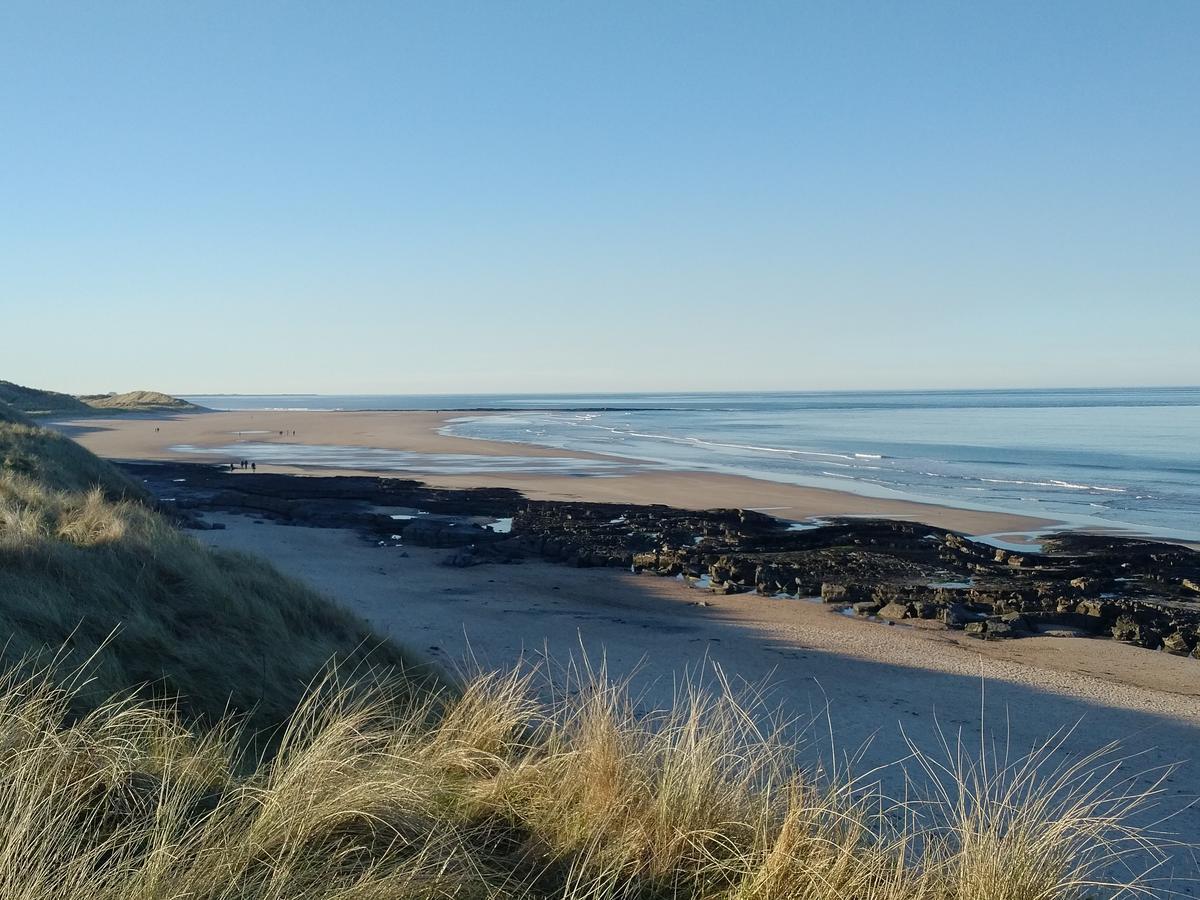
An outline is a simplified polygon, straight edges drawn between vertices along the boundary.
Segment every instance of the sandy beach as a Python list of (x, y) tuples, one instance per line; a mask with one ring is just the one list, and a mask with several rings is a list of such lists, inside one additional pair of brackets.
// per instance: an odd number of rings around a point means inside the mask
[[(99, 456), (112, 459), (218, 462), (237, 460), (237, 453), (179, 452), (170, 448), (185, 445), (196, 449), (230, 447), (249, 442), (384, 449), (423, 454), (458, 454), (481, 457), (596, 460), (619, 465), (602, 478), (566, 474), (524, 474), (518, 471), (498, 473), (440, 474), (419, 471), (354, 469), (398, 477), (411, 477), (442, 487), (511, 487), (534, 499), (662, 504), (691, 509), (752, 507), (782, 518), (798, 520), (814, 516), (876, 516), (919, 521), (972, 534), (995, 534), (1029, 531), (1055, 524), (1052, 520), (1004, 513), (977, 511), (779, 483), (719, 473), (657, 469), (627, 460), (537, 446), (467, 439), (439, 434), (438, 429), (464, 413), (407, 411), (256, 411), (248, 412), (211, 412), (180, 415), (91, 418), (54, 424)], [(260, 464), (259, 471), (301, 473), (317, 468)], [(352, 470), (321, 467), (322, 474), (345, 473)]]
[[(715, 597), (673, 579), (537, 562), (457, 568), (440, 565), (448, 550), (374, 546), (350, 531), (284, 526), (233, 514), (206, 514), (225, 529), (196, 533), (209, 544), (260, 554), (361, 614), (378, 630), (451, 667), (501, 667), (546, 656), (557, 666), (584, 654), (594, 662), (603, 660), (614, 677), (630, 677), (644, 705), (666, 705), (681, 674), (721, 667), (738, 686), (765, 687), (767, 703), (810, 725), (805, 750), (823, 761), (862, 751), (857, 771), (883, 767), (876, 775), (888, 791), (903, 791), (906, 737), (928, 752), (937, 750), (940, 732), (977, 750), (982, 729), (1001, 752), (1026, 753), (1060, 729), (1074, 729), (1054, 758), (1062, 763), (1119, 740), (1129, 772), (1152, 772), (1139, 781), (1149, 785), (1164, 767), (1179, 766), (1167, 779), (1157, 814), (1174, 814), (1161, 828), (1182, 835), (1200, 835), (1200, 810), (1187, 807), (1200, 796), (1200, 767), (1194, 757), (1200, 742), (1200, 669), (1194, 661), (1087, 638), (1036, 637), (996, 643), (973, 641), (956, 632), (853, 620), (822, 604), (798, 600), (773, 600), (750, 594)], [(1180, 850), (1173, 870), (1181, 877), (1199, 872), (1189, 851)]]
[[(504, 665), (548, 647), (565, 656), (579, 647), (580, 626), (557, 627), (562, 618), (632, 626), (605, 634), (588, 626), (581, 639), (593, 650), (605, 649), (621, 670), (633, 670), (644, 653), (648, 674), (668, 674), (695, 657), (694, 649), (660, 641), (663, 634), (706, 631), (737, 641), (753, 640), (732, 670), (753, 684), (781, 663), (761, 655), (771, 646), (811, 649), (855, 659), (972, 679), (976, 708), (980, 676), (1125, 709), (1180, 718), (1200, 726), (1200, 669), (1193, 660), (1100, 639), (1043, 636), (985, 643), (927, 621), (893, 626), (839, 614), (835, 607), (818, 602), (766, 598), (754, 593), (717, 596), (674, 579), (605, 568), (583, 569), (536, 560), (460, 568), (440, 564), (453, 551), (421, 547), (377, 547), (349, 530), (287, 526), (240, 514), (208, 512), (203, 517), (225, 528), (195, 534), (211, 544), (263, 555), (371, 619), (377, 627), (410, 644), (415, 638), (403, 634), (416, 610), (428, 618), (418, 630), (432, 630), (443, 659), (459, 664), (468, 645), (486, 665)], [(443, 595), (459, 591), (478, 595), (479, 606), (465, 607)], [(620, 610), (625, 622), (606, 619), (603, 611)], [(654, 633), (647, 643), (636, 638), (647, 629)]]

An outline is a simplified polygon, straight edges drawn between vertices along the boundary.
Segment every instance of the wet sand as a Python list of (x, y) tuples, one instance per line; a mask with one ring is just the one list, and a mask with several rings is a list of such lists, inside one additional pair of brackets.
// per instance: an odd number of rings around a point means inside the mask
[(846, 492), (777, 483), (753, 478), (705, 472), (669, 470), (625, 459), (528, 445), (468, 439), (438, 434), (438, 429), (464, 412), (249, 411), (83, 419), (53, 423), (93, 452), (109, 459), (220, 462), (238, 459), (236, 451), (225, 455), (172, 452), (171, 447), (217, 448), (250, 442), (376, 448), (426, 454), (461, 454), (482, 457), (523, 457), (531, 459), (594, 460), (619, 465), (601, 477), (593, 475), (504, 473), (438, 474), (402, 469), (381, 470), (258, 464), (261, 472), (344, 474), (375, 474), (414, 478), (441, 487), (511, 487), (534, 499), (650, 504), (659, 503), (684, 508), (755, 508), (784, 519), (799, 520), (814, 516), (867, 516), (909, 519), (972, 534), (992, 534), (1029, 531), (1055, 524), (1052, 520), (1003, 513), (985, 512), (893, 499), (872, 498)]

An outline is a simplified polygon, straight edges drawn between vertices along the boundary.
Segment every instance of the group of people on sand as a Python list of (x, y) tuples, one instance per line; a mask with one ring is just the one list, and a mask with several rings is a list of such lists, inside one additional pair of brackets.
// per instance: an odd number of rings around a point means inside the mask
[(256, 463), (249, 460), (244, 460), (244, 459), (235, 463), (231, 462), (229, 465), (230, 471), (234, 471), (238, 469), (256, 471)]

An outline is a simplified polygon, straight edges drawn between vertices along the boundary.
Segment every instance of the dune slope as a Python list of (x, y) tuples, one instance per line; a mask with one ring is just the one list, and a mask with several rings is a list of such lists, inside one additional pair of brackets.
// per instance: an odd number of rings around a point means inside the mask
[(141, 686), (152, 694), (177, 697), (187, 715), (215, 719), (228, 710), (248, 715), (255, 726), (269, 727), (286, 719), (310, 682), (334, 656), (351, 666), (369, 663), (411, 675), (415, 683), (434, 677), (431, 670), (396, 645), (373, 634), (360, 619), (262, 561), (239, 553), (206, 549), (145, 503), (144, 491), (117, 470), (59, 434), (21, 422), (19, 414), (0, 412), (0, 506), (0, 632), (6, 665), (32, 655), (45, 659), (61, 651), (63, 669), (82, 664), (102, 647), (91, 669), (92, 680), (80, 697), (93, 704), (114, 692)]

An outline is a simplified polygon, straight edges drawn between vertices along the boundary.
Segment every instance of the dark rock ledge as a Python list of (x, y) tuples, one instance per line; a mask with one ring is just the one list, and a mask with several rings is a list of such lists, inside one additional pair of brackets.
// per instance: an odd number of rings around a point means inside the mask
[[(883, 621), (930, 620), (981, 639), (998, 640), (1040, 633), (1060, 633), (1111, 638), (1150, 649), (1200, 658), (1200, 553), (1179, 545), (1120, 537), (1065, 533), (1044, 539), (1041, 552), (1014, 552), (995, 548), (944, 529), (901, 521), (845, 519), (797, 532), (770, 516), (746, 510), (689, 511), (662, 506), (532, 501), (510, 489), (436, 489), (411, 480), (362, 476), (321, 477), (243, 473), (199, 463), (126, 464), (186, 526), (204, 527), (197, 510), (239, 511), (295, 525), (353, 528), (374, 542), (452, 548), (446, 564), (512, 563), (531, 556), (577, 566), (609, 566), (686, 579), (719, 595), (752, 591), (768, 597), (813, 597)], [(494, 531), (482, 523), (512, 518), (511, 531)], [(412, 518), (394, 519), (397, 510), (410, 510)]]

